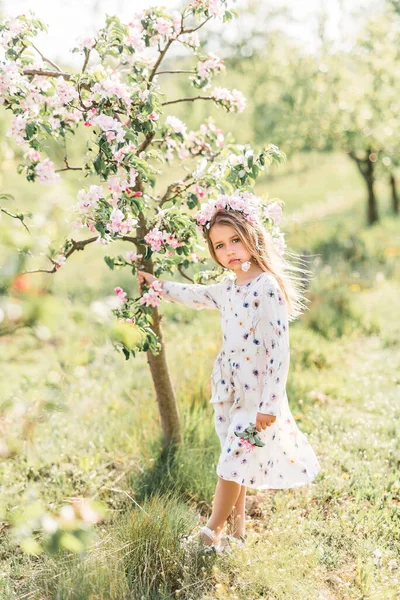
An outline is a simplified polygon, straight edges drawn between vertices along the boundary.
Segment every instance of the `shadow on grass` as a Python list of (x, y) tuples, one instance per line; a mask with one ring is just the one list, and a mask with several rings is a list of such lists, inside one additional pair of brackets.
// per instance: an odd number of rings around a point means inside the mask
[(182, 412), (183, 444), (178, 447), (170, 446), (163, 449), (160, 440), (153, 442), (149, 449), (149, 454), (154, 457), (147, 464), (142, 472), (133, 474), (130, 481), (136, 500), (140, 503), (156, 494), (171, 494), (183, 501), (195, 506), (203, 514), (209, 510), (217, 479), (215, 471), (219, 453), (219, 441), (213, 429), (213, 420), (210, 414), (210, 408), (203, 403), (199, 404), (192, 402)]

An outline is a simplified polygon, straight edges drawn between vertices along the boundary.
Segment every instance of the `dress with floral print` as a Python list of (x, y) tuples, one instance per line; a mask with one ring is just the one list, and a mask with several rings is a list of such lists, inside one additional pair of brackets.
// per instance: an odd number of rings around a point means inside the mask
[[(220, 281), (209, 285), (191, 284), (168, 281), (163, 281), (163, 291), (165, 299), (197, 309), (218, 309), (221, 313), (222, 337), (222, 348), (214, 363), (211, 379), (212, 395), (210, 401), (214, 408), (215, 428), (221, 444), (221, 452), (216, 470), (218, 476), (255, 489), (281, 489), (298, 487), (310, 483), (320, 471), (320, 464), (306, 436), (298, 427), (289, 408), (286, 388), (290, 359), (288, 312), (286, 300), (275, 277), (270, 273), (264, 272), (245, 285), (236, 285), (233, 273), (229, 274)], [(235, 435), (256, 421), (257, 412), (276, 416), (275, 422), (258, 434), (265, 445), (259, 448)]]

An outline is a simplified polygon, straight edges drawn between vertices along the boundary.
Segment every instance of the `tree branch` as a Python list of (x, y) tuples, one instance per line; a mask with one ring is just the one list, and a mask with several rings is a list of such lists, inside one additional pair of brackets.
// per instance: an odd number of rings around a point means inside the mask
[(22, 74), (29, 75), (36, 75), (48, 77), (62, 77), (66, 80), (70, 80), (71, 79), (71, 75), (67, 73), (59, 71), (43, 71), (39, 69), (24, 69)]
[(139, 243), (139, 239), (135, 237), (127, 236), (123, 235), (125, 236), (121, 236), (121, 238), (122, 240), (131, 242), (135, 244), (137, 244)]
[(158, 58), (150, 74), (148, 82), (151, 83), (155, 76), (157, 71), (157, 69), (174, 40), (170, 38), (166, 44), (164, 48), (160, 53)]
[(145, 138), (141, 144), (138, 147), (136, 151), (136, 154), (137, 156), (146, 149), (151, 143), (155, 135), (155, 132), (150, 132), (152, 133), (147, 134)]
[(162, 70), (164, 71), (159, 71), (158, 70), (157, 75), (164, 74), (179, 74), (183, 73), (190, 74), (196, 74), (196, 71), (194, 70)]
[[(159, 207), (162, 207), (167, 201), (172, 200), (177, 196), (191, 187), (195, 182), (193, 181), (173, 196), (170, 198), (170, 194), (173, 189), (180, 181), (174, 182), (169, 185), (166, 190), (159, 203)], [(209, 162), (211, 163), (222, 153), (222, 149), (208, 157)], [(193, 172), (187, 175), (183, 180), (183, 182), (190, 180), (193, 176)]]
[(183, 98), (170, 101), (163, 102), (161, 106), (164, 106), (181, 102), (189, 102), (194, 101), (199, 99), (208, 100), (212, 100), (214, 99), (210, 96), (198, 96), (194, 97), (185, 97)]
[[(67, 164), (68, 165), (64, 168), (58, 169), (54, 171), (57, 173), (62, 172), (70, 170), (75, 171), (81, 171), (85, 169), (81, 167), (71, 167)], [(66, 162), (65, 160), (64, 162)]]
[(87, 49), (86, 53), (85, 54), (85, 59), (82, 68), (81, 74), (83, 74), (85, 71), (88, 64), (89, 59), (90, 55), (91, 49)]
[(0, 206), (0, 211), (3, 212), (9, 216), (13, 218), (19, 219), (30, 235), (32, 235), (29, 229), (25, 223), (24, 223), (23, 219), (20, 215), (14, 214), (1, 207)]
[(193, 279), (191, 278), (188, 275), (187, 276), (183, 270), (182, 265), (178, 264), (177, 267), (178, 271), (180, 272), (183, 277), (192, 283), (194, 283)]
[[(94, 237), (79, 241), (71, 240), (72, 245), (70, 249), (64, 255), (67, 260), (71, 256), (73, 252), (78, 251), (84, 250), (87, 245), (94, 242), (98, 240), (99, 236)], [(55, 273), (57, 270), (55, 261), (49, 257), (54, 266), (52, 270), (41, 269), (25, 271), (22, 274), (43, 272), (48, 273)]]
[(59, 72), (61, 73), (62, 72), (60, 68), (52, 61), (44, 56), (40, 50), (31, 42), (32, 47), (38, 52), (41, 57), (43, 61), (47, 62), (49, 64)]
[(190, 29), (183, 30), (185, 29), (183, 29), (180, 35), (183, 34), (191, 33), (195, 32), (205, 25), (212, 17), (210, 15), (206, 20), (201, 23), (197, 27)]

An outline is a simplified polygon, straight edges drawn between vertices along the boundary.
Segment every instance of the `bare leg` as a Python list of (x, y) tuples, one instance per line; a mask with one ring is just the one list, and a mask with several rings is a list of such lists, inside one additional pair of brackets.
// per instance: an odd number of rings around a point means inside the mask
[(228, 519), (228, 530), (229, 534), (237, 538), (243, 537), (245, 533), (245, 509), (246, 491), (246, 486), (241, 485), (241, 489), (240, 494), (232, 511)]
[[(236, 504), (241, 491), (242, 486), (234, 481), (225, 480), (218, 478), (213, 504), (212, 513), (207, 523), (207, 527), (214, 531), (218, 536), (233, 508)], [(206, 544), (213, 544), (210, 538), (202, 533), (202, 538)]]

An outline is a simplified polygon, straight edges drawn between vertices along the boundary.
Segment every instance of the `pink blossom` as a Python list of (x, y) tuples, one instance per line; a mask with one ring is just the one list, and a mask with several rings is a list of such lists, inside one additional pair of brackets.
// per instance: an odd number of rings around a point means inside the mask
[(107, 224), (107, 227), (111, 232), (116, 233), (126, 234), (130, 232), (133, 227), (137, 224), (137, 220), (132, 218), (131, 216), (127, 216), (124, 221), (124, 214), (121, 210), (117, 208), (113, 208), (110, 216), (110, 220)]
[(199, 259), (198, 255), (194, 252), (193, 252), (188, 256), (190, 256), (190, 260), (191, 260), (196, 263), (200, 260)]
[(129, 251), (125, 253), (125, 257), (127, 261), (133, 262), (141, 260), (143, 257), (143, 255), (142, 254), (138, 254), (134, 251)]
[(66, 256), (64, 254), (60, 254), (54, 259), (53, 259), (57, 269), (65, 264), (66, 260)]
[(133, 23), (128, 24), (128, 35), (124, 37), (124, 42), (127, 46), (132, 47), (137, 51), (141, 51), (145, 49), (145, 42), (142, 35), (143, 28), (139, 21), (139, 24)]
[(23, 115), (17, 115), (11, 122), (11, 129), (5, 134), (9, 137), (13, 137), (16, 143), (20, 144), (24, 142), (24, 137), (26, 133), (27, 118)]
[(197, 196), (199, 199), (203, 199), (206, 195), (207, 192), (205, 188), (199, 185), (196, 185), (194, 191)]
[(200, 45), (200, 41), (199, 36), (197, 32), (190, 32), (192, 33), (185, 34), (179, 38), (184, 42), (184, 43), (191, 47), (195, 49), (199, 47)]
[(35, 170), (37, 176), (40, 183), (45, 184), (51, 184), (56, 182), (60, 180), (60, 175), (54, 171), (54, 163), (47, 158), (41, 162), (36, 165)]
[(273, 220), (275, 225), (278, 225), (281, 220), (283, 211), (281, 206), (278, 202), (274, 201), (267, 206), (264, 211), (264, 215), (267, 217), (271, 217)]
[(218, 87), (213, 90), (211, 95), (215, 100), (223, 105), (228, 111), (233, 112), (242, 112), (246, 107), (246, 99), (240, 91), (235, 89), (229, 90), (225, 88)]
[(96, 82), (91, 89), (91, 93), (90, 97), (91, 101), (98, 101), (101, 99), (117, 98), (122, 100), (126, 107), (130, 107), (132, 103), (130, 96), (135, 90), (131, 88), (120, 80), (119, 76), (116, 74), (112, 74), (111, 76), (101, 80), (100, 82)]
[(185, 136), (187, 132), (187, 126), (178, 118), (174, 116), (170, 115), (166, 117), (165, 124), (165, 125), (169, 126), (174, 132), (175, 133), (179, 133)]
[(180, 12), (176, 11), (175, 10), (172, 14), (173, 22), (173, 27), (175, 35), (178, 35), (182, 29), (182, 16)]
[(163, 282), (160, 280), (156, 279), (150, 284), (150, 288), (159, 293), (162, 293), (163, 289)]
[(149, 291), (144, 294), (143, 295), (140, 300), (139, 303), (143, 305), (144, 304), (147, 306), (157, 307), (160, 303), (161, 302), (161, 298), (160, 296), (154, 289), (150, 288)]
[(22, 76), (16, 63), (14, 62), (6, 62), (0, 65), (0, 92), (5, 92), (9, 94), (16, 94), (19, 90), (27, 91), (28, 83), (26, 79)]
[(40, 152), (36, 151), (38, 150), (30, 149), (28, 152), (28, 158), (33, 161), (35, 162), (39, 162), (41, 157), (40, 156)]
[(133, 325), (136, 321), (135, 317), (134, 316), (130, 318), (118, 318), (118, 321), (122, 322), (133, 323)]
[(60, 104), (66, 104), (79, 97), (78, 93), (74, 86), (68, 83), (64, 78), (60, 76), (56, 79), (55, 84), (55, 94), (57, 99)]
[(122, 124), (117, 120), (110, 116), (102, 114), (90, 118), (90, 122), (94, 125), (98, 126), (105, 132), (111, 131), (116, 133), (116, 140), (119, 142), (123, 142), (125, 138), (125, 133)]
[(225, 69), (225, 65), (223, 60), (211, 52), (204, 61), (200, 61), (197, 66), (197, 70), (199, 77), (204, 78), (208, 78), (212, 74), (216, 74), (220, 73)]
[(250, 449), (254, 448), (254, 446), (248, 439), (240, 438), (239, 439), (239, 440), (242, 445), (245, 449)]
[(110, 176), (107, 182), (108, 184), (108, 190), (111, 192), (113, 200), (116, 201), (120, 199), (124, 190), (128, 184), (127, 180), (125, 179), (122, 180), (119, 176)]
[(201, 209), (194, 215), (196, 222), (203, 226), (209, 222), (217, 211), (223, 209), (240, 211), (244, 213), (246, 218), (251, 222), (255, 222), (259, 217), (262, 204), (261, 199), (250, 192), (241, 192), (238, 190), (232, 195), (218, 195), (216, 200), (211, 200), (210, 202), (201, 204)]
[(148, 115), (148, 119), (152, 121), (155, 121), (159, 119), (159, 114), (153, 111), (153, 112)]
[(96, 207), (99, 199), (104, 197), (104, 189), (100, 186), (94, 185), (90, 185), (88, 192), (84, 189), (79, 190), (77, 197), (78, 199), (78, 203), (77, 210), (82, 214), (86, 214)]
[(164, 238), (165, 242), (173, 248), (176, 248), (182, 245), (182, 243), (178, 240), (171, 234), (165, 234)]
[(160, 250), (164, 241), (164, 233), (155, 227), (148, 232), (144, 238), (145, 242), (150, 245), (153, 252)]
[(189, 157), (190, 156), (190, 152), (189, 151), (184, 144), (180, 144), (177, 149), (177, 153), (179, 158), (181, 159), (185, 159)]
[(163, 36), (168, 37), (172, 34), (172, 22), (162, 17), (158, 17), (155, 22), (154, 27), (158, 34)]
[(91, 37), (81, 37), (77, 39), (79, 49), (82, 51), (86, 49), (90, 50), (91, 49), (95, 46), (96, 42), (95, 38)]
[(123, 304), (127, 302), (127, 295), (121, 287), (118, 287), (114, 288), (114, 291), (121, 302)]

